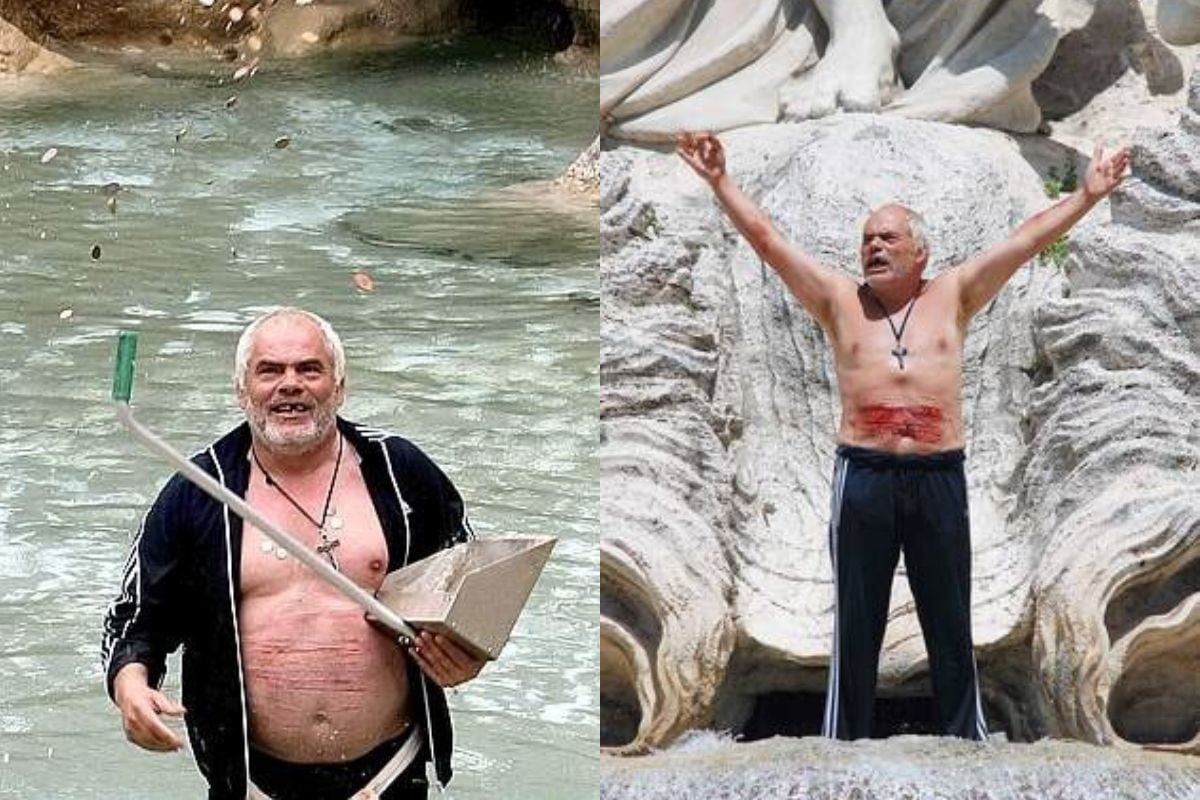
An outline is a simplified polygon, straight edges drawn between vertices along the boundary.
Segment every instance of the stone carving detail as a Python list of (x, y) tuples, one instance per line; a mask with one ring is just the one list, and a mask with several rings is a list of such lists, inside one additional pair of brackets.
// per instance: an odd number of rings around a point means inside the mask
[(1076, 239), (1066, 266), (1067, 292), (1042, 306), (1035, 322), (1040, 356), (1050, 375), (1028, 404), (1032, 435), (1027, 472), (1050, 480), (1025, 482), (1028, 523), (1051, 531), (1033, 586), (1037, 605), (1034, 646), (1052, 733), (1106, 742), (1122, 740), (1200, 754), (1200, 552), (1200, 301), (1191, 287), (1200, 250), (1200, 70), (1191, 77), (1188, 102), (1177, 132), (1142, 131), (1133, 146), (1134, 177), (1113, 197), (1113, 225), (1090, 227)]
[[(993, 305), (974, 320), (966, 351), (964, 399), (974, 554), (973, 617), (988, 715), (1017, 739), (1059, 734), (1099, 742), (1127, 741), (1195, 752), (1200, 665), (1200, 407), (1200, 299), (1187, 280), (1200, 238), (1172, 232), (1200, 218), (1200, 126), (1190, 113), (1174, 138), (1148, 134), (1135, 150), (1135, 176), (1113, 203), (1114, 223), (1100, 209), (1073, 234), (1065, 270), (1040, 259), (1023, 268)], [(694, 727), (741, 728), (758, 698), (776, 691), (823, 693), (833, 623), (826, 529), (837, 396), (822, 333), (725, 222), (701, 182), (671, 155), (621, 148), (601, 154), (602, 349), (601, 546), (602, 743), (623, 753), (661, 746)], [(933, 271), (947, 268), (999, 238), (1046, 202), (1039, 179), (1004, 134), (883, 116), (841, 115), (814, 124), (747, 128), (725, 136), (731, 171), (788, 236), (825, 261), (857, 274), (855, 243), (867, 209), (894, 198), (922, 211), (929, 222)], [(927, 694), (925, 653), (910, 594), (897, 579), (881, 663), (881, 695)], [(1191, 105), (1200, 111), (1195, 77)]]
[(1175, 45), (1190, 45), (1200, 43), (1200, 0), (1158, 0), (1156, 11), (1156, 19), (1158, 30), (1166, 41)]
[(1095, 0), (1007, 0), (1003, 2), (915, 0), (619, 0), (605, 6), (601, 21), (601, 111), (611, 120), (610, 134), (622, 138), (649, 140), (671, 138), (680, 130), (724, 130), (744, 125), (824, 116), (836, 110), (885, 112), (923, 119), (977, 124), (1017, 131), (1033, 131), (1041, 118), (1029, 86), (1048, 63), (1061, 36), (1087, 23)]

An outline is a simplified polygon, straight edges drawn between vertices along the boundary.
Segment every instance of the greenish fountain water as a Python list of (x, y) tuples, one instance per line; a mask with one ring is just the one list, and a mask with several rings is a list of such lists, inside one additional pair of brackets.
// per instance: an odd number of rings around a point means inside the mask
[[(420, 445), (456, 480), (479, 533), (557, 534), (560, 542), (502, 658), (451, 699), (458, 737), (457, 774), (447, 798), (594, 796), (598, 782), (597, 422), (598, 304), (596, 213), (551, 211), (504, 187), (555, 177), (594, 136), (596, 83), (543, 60), (480, 41), (438, 41), (378, 54), (287, 65), (272, 64), (248, 82), (235, 84), (206, 65), (148, 65), (144, 76), (99, 67), (8, 93), (0, 141), (0, 362), (4, 369), (0, 430), (0, 798), (199, 797), (204, 786), (188, 754), (147, 754), (124, 742), (119, 719), (104, 693), (98, 651), (100, 619), (114, 591), (138, 516), (170, 472), (121, 432), (108, 403), (116, 331), (135, 328), (141, 341), (134, 405), (140, 419), (186, 453), (239, 422), (228, 379), (237, 330), (263, 308), (281, 303), (309, 306), (329, 318), (347, 344), (350, 391), (346, 416), (398, 431)], [(374, 292), (356, 289), (355, 270), (371, 275)], [(109, 183), (118, 183), (115, 214), (108, 209)], [(167, 689), (177, 696), (176, 658)]]

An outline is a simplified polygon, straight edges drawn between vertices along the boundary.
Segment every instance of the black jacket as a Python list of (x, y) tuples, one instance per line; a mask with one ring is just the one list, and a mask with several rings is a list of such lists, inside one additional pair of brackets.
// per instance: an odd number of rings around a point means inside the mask
[[(152, 687), (160, 687), (166, 671), (166, 656), (182, 644), (182, 704), (188, 709), (187, 728), (197, 765), (210, 784), (209, 800), (243, 800), (247, 795), (248, 745), (237, 611), (240, 595), (239, 569), (243, 530), (242, 520), (177, 473), (168, 482), (142, 521), (125, 569), (121, 592), (106, 612), (102, 650), (110, 697), (115, 675), (126, 664), (139, 661), (147, 666)], [(400, 437), (338, 419), (338, 428), (361, 458), (361, 470), (388, 544), (389, 572), (472, 536), (459, 494), (446, 476), (415, 445)], [(444, 691), (412, 665), (409, 678), (414, 690), (414, 715), (425, 723), (430, 752), (441, 784), (450, 780), (453, 731)], [(242, 498), (249, 483), (250, 428), (244, 423), (191, 459)]]

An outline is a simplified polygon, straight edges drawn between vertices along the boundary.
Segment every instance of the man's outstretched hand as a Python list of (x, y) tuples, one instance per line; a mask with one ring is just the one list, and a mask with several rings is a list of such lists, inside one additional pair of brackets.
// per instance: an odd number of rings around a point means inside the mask
[(708, 133), (695, 133), (685, 132), (678, 136), (676, 153), (704, 179), (711, 184), (725, 175), (725, 158), (722, 144), (715, 135)]
[(1105, 159), (1102, 146), (1097, 145), (1084, 177), (1082, 189), (1090, 200), (1097, 201), (1111, 193), (1123, 180), (1130, 162), (1128, 148), (1120, 148)]

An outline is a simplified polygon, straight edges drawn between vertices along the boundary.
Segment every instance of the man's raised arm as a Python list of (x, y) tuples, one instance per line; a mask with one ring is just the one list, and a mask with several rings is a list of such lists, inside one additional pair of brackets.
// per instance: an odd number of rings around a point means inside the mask
[(1021, 265), (1039, 253), (1065, 233), (1101, 200), (1115, 189), (1124, 177), (1129, 163), (1128, 151), (1122, 147), (1106, 159), (1101, 147), (1097, 146), (1080, 187), (1074, 192), (1025, 221), (1005, 240), (964, 263), (957, 272), (960, 288), (960, 319), (968, 320), (991, 300)]
[(773, 267), (789, 289), (806, 309), (823, 327), (828, 328), (832, 321), (833, 300), (841, 283), (853, 291), (853, 283), (850, 279), (823, 266), (812, 257), (787, 241), (775, 228), (765, 213), (737, 187), (726, 172), (724, 152), (721, 142), (715, 135), (685, 133), (679, 137), (677, 153), (702, 178), (707, 182), (729, 218), (762, 259)]

